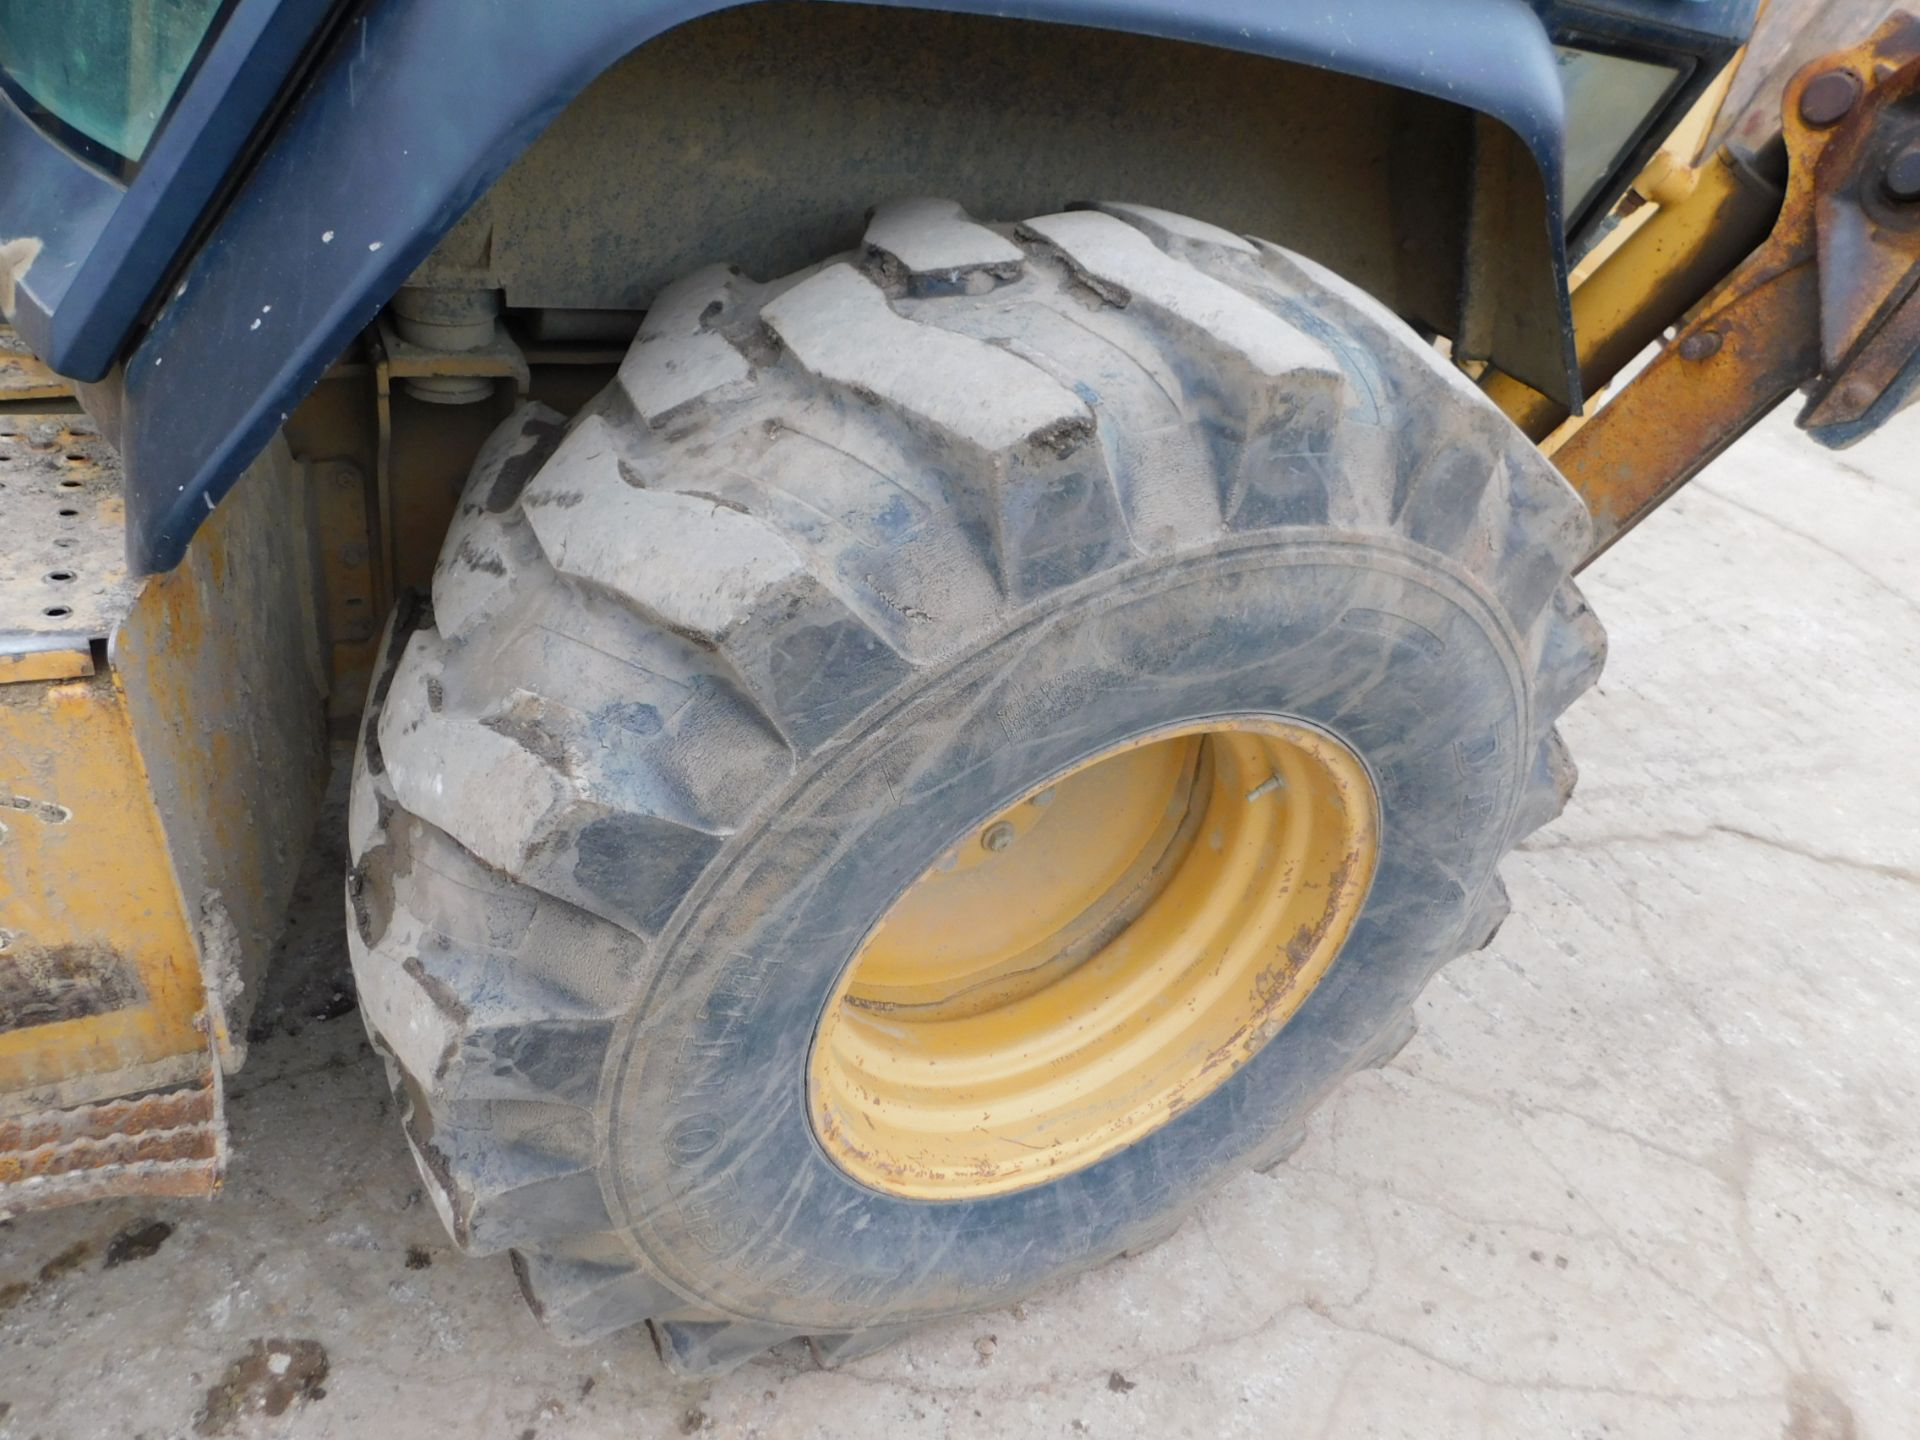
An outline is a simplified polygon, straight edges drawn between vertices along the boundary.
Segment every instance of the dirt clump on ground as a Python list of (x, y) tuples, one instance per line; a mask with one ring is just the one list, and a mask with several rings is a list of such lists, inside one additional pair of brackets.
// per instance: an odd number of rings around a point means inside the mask
[(231, 1364), (218, 1383), (208, 1389), (203, 1405), (195, 1420), (195, 1433), (206, 1438), (231, 1432), (242, 1419), (255, 1415), (280, 1416), (293, 1406), (324, 1398), (324, 1383), (330, 1368), (326, 1349), (316, 1340), (257, 1339)]

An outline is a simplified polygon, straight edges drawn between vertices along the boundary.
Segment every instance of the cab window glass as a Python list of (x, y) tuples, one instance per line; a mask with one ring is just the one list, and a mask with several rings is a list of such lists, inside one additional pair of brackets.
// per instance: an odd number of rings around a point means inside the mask
[(1567, 109), (1565, 172), (1565, 219), (1570, 221), (1590, 200), (1681, 77), (1672, 67), (1559, 45), (1556, 50)]
[(0, 66), (17, 101), (125, 162), (137, 161), (144, 153), (223, 6), (223, 0), (0, 0)]

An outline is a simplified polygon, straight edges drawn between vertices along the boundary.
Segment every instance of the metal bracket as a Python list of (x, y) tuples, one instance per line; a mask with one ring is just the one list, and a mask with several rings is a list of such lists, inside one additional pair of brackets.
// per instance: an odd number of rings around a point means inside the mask
[(409, 380), (430, 382), (451, 380), (512, 381), (516, 400), (524, 398), (531, 384), (530, 365), (499, 319), (493, 321), (491, 338), (477, 347), (460, 351), (436, 349), (415, 344), (403, 338), (385, 313), (367, 333), (368, 349), (374, 364), (377, 435), (375, 475), (379, 525), (380, 587), (376, 597), (379, 614), (391, 608), (396, 591), (397, 551), (397, 519), (392, 472), (392, 396), (395, 382)]
[(1869, 40), (1803, 67), (1785, 88), (1783, 127), (1790, 171), (1784, 203), (1768, 239), (1706, 298), (1655, 358), (1553, 454), (1555, 462), (1589, 506), (1596, 523), (1588, 564), (1795, 390), (1807, 386), (1811, 398), (1799, 421), (1822, 437), (1851, 441), (1894, 410), (1920, 350), (1920, 194), (1904, 195), (1900, 177), (1920, 152), (1920, 20), (1902, 13), (1888, 20)]

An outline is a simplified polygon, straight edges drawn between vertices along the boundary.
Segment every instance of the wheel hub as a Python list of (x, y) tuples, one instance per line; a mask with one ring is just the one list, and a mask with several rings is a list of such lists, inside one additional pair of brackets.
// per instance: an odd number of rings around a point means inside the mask
[(1356, 755), (1324, 731), (1297, 722), (1252, 718), (1148, 735), (1097, 755), (964, 836), (892, 906), (855, 954), (826, 1010), (809, 1057), (809, 1099), (816, 1136), (841, 1169), (879, 1190), (928, 1200), (965, 1198), (1014, 1190), (1078, 1169), (1126, 1147), (1224, 1083), (1299, 1007), (1338, 952), (1371, 881), (1377, 847), (1377, 804), (1368, 774)]

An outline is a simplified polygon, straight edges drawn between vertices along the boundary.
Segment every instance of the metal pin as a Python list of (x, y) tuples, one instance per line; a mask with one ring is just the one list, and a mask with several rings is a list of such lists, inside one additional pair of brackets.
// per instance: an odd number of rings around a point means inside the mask
[(1276, 773), (1247, 793), (1245, 798), (1248, 803), (1256, 801), (1268, 794), (1283, 787), (1285, 782), (1280, 774)]

